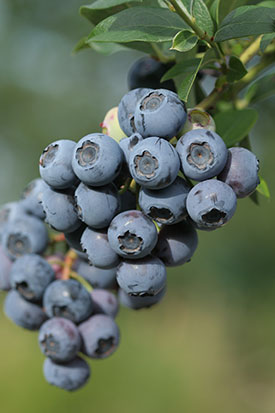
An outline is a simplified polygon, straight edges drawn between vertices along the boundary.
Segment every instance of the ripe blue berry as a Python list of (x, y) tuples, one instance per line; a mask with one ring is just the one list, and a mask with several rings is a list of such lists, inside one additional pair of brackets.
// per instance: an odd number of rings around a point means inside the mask
[(0, 247), (0, 290), (5, 291), (7, 291), (11, 289), (10, 276), (10, 274), (12, 263), (11, 261), (4, 252), (1, 246)]
[(161, 189), (168, 186), (176, 179), (180, 166), (180, 162), (178, 154), (172, 145), (163, 139), (156, 137), (150, 137), (140, 142), (131, 152), (129, 159), (129, 168), (132, 176), (138, 184), (151, 189)]
[(74, 151), (72, 161), (72, 166), (75, 173), (82, 182), (91, 186), (103, 186), (113, 181), (119, 174), (123, 160), (123, 153), (118, 143), (110, 137), (104, 134), (98, 133), (93, 133), (83, 137), (76, 145)]
[(83, 255), (83, 258), (87, 258), (87, 256), (83, 251), (82, 249), (80, 239), (81, 241), (81, 237), (84, 231), (87, 227), (84, 223), (80, 223), (82, 224), (74, 231), (69, 233), (64, 233), (66, 241), (70, 247), (71, 248), (75, 250), (76, 250), (77, 254)]
[(220, 181), (211, 179), (201, 182), (193, 187), (188, 195), (186, 204), (188, 213), (194, 222), (200, 227), (212, 229), (217, 228), (225, 224), (233, 215), (236, 209), (237, 203), (236, 195), (230, 186)]
[(27, 186), (24, 190), (22, 196), (22, 204), (28, 213), (34, 215), (38, 218), (43, 219), (45, 218), (45, 213), (44, 211), (41, 203), (42, 197), (43, 192), (47, 186), (47, 185), (42, 179), (38, 178), (39, 179), (32, 180)]
[(182, 128), (186, 120), (187, 114), (185, 105), (174, 92), (164, 89), (156, 89), (149, 92), (140, 99), (136, 107), (134, 116), (136, 129), (144, 138), (152, 136), (157, 136), (168, 140), (175, 136)]
[(141, 211), (131, 210), (118, 214), (112, 221), (108, 230), (108, 238), (111, 248), (120, 256), (131, 259), (141, 258), (149, 254), (155, 246), (157, 241), (157, 231), (155, 226)]
[(163, 189), (157, 190), (151, 190), (144, 187), (140, 189), (139, 198), (139, 204), (145, 215), (160, 224), (170, 225), (181, 221), (187, 215), (186, 206), (186, 200), (188, 193), (191, 189), (189, 184), (181, 177), (177, 177), (175, 181), (169, 186)]
[(119, 344), (119, 337), (120, 339), (119, 329), (113, 318), (106, 315), (98, 314), (91, 317), (87, 320), (79, 325), (79, 330), (82, 338), (83, 344), (82, 350), (84, 354), (92, 358), (100, 359), (105, 358), (111, 355), (117, 348)]
[(55, 362), (62, 363), (70, 361), (74, 359), (79, 351), (81, 346), (81, 340), (79, 332), (77, 328), (73, 322), (67, 319), (60, 317), (54, 317), (43, 324), (40, 329), (39, 334), (39, 342), (40, 348), (43, 354), (48, 357)]
[(166, 292), (166, 288), (163, 288), (159, 293), (153, 296), (136, 296), (128, 295), (124, 290), (120, 289), (119, 288), (118, 295), (120, 304), (124, 306), (134, 310), (138, 310), (144, 308), (149, 308), (154, 305), (160, 302), (164, 296)]
[(68, 319), (75, 323), (79, 323), (88, 318), (91, 314), (93, 309), (93, 305), (91, 297), (87, 290), (76, 280), (68, 279), (70, 280), (57, 280), (53, 282), (47, 287), (43, 299), (43, 304), (46, 314), (50, 317), (63, 317)]
[(55, 276), (54, 270), (48, 262), (40, 256), (36, 254), (25, 254), (17, 259), (14, 263), (11, 269), (10, 279), (12, 287), (14, 288), (27, 300), (35, 302), (41, 299), (47, 286), (54, 280)]
[(126, 137), (120, 140), (119, 144), (121, 148), (123, 151), (125, 159), (128, 164), (129, 161), (129, 156), (131, 152), (137, 144), (143, 140), (143, 138), (139, 133), (135, 133), (130, 136), (131, 137)]
[(238, 198), (242, 198), (247, 196), (251, 194), (256, 188), (259, 183), (258, 171), (259, 169), (259, 163), (255, 155), (250, 151), (244, 148), (240, 147), (234, 147), (229, 149), (229, 156), (225, 167), (218, 177), (218, 179), (222, 181), (231, 186), (235, 193)]
[(49, 358), (45, 359), (43, 370), (46, 381), (50, 384), (65, 390), (69, 391), (73, 391), (78, 389), (86, 383), (90, 376), (90, 368), (86, 361), (79, 357), (77, 357), (70, 362), (63, 364), (58, 364), (54, 362)]
[(116, 276), (117, 266), (108, 269), (104, 269), (96, 267), (81, 259), (76, 262), (75, 268), (76, 272), (80, 275), (87, 281), (90, 283), (93, 288), (107, 289), (111, 289), (115, 288), (116, 284)]
[(93, 289), (91, 292), (92, 299), (94, 304), (94, 307), (93, 314), (104, 314), (113, 318), (115, 318), (119, 310), (119, 304), (117, 299), (115, 295), (109, 291), (102, 289), (100, 289), (96, 288), (98, 289)]
[(166, 271), (165, 266), (159, 258), (149, 256), (142, 259), (135, 260), (123, 261), (118, 268), (117, 275), (117, 281), (119, 285), (127, 294), (135, 296), (153, 296), (157, 294), (165, 287), (166, 281)]
[(23, 202), (19, 201), (20, 202), (13, 202), (7, 203), (1, 206), (0, 211), (0, 240), (1, 242), (3, 231), (7, 224), (17, 219), (21, 219), (25, 216), (28, 216), (28, 214), (25, 206)]
[(181, 163), (181, 168), (186, 177), (198, 181), (202, 181), (213, 177), (219, 174), (225, 166), (228, 156), (228, 151), (224, 142), (220, 136), (214, 132), (206, 129), (196, 129), (188, 132), (180, 138), (177, 144), (176, 149), (179, 155)]
[(42, 323), (46, 321), (47, 317), (41, 307), (36, 304), (30, 302), (25, 300), (17, 291), (12, 290), (7, 293), (4, 305), (4, 309), (6, 316), (12, 320), (15, 324), (26, 329), (31, 330), (38, 330), (42, 324)]
[(75, 193), (75, 197), (77, 205), (78, 214), (79, 218), (89, 226), (97, 229), (106, 228), (120, 208), (120, 201), (118, 192), (114, 184), (110, 184), (100, 187), (89, 187), (82, 183), (80, 183)]

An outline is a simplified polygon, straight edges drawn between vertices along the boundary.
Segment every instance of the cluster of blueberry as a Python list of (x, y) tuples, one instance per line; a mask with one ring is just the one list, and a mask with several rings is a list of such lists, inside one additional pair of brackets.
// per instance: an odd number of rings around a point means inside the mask
[[(182, 265), (191, 259), (198, 245), (197, 229), (212, 230), (223, 226), (234, 214), (238, 198), (250, 195), (258, 184), (258, 163), (254, 154), (242, 147), (227, 148), (221, 137), (216, 133), (213, 120), (209, 114), (199, 109), (187, 110), (175, 92), (165, 89), (136, 88), (130, 91), (122, 99), (117, 110), (119, 125), (126, 137), (121, 139), (101, 133), (89, 134), (76, 143), (69, 140), (59, 140), (50, 144), (42, 153), (39, 166), (41, 178), (31, 182), (25, 191), (21, 201), (4, 205), (0, 211), (0, 289), (9, 290), (5, 302), (5, 312), (17, 325), (32, 330), (40, 329), (39, 336), (40, 348), (45, 355), (44, 374), (49, 383), (68, 390), (75, 390), (86, 382), (90, 374), (89, 365), (78, 355), (79, 351), (91, 358), (105, 358), (114, 352), (119, 342), (119, 329), (114, 319), (118, 311), (118, 303), (134, 309), (149, 307), (159, 302), (165, 294), (166, 282), (166, 267)], [(70, 250), (65, 256), (52, 255), (51, 248), (53, 241), (49, 239), (43, 220), (53, 229), (62, 233)]]

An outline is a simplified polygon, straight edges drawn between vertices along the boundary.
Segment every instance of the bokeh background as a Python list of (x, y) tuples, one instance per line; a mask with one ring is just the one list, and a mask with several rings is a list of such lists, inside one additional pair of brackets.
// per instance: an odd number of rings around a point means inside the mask
[[(248, 199), (240, 200), (234, 218), (226, 227), (211, 233), (200, 232), (198, 249), (190, 264), (168, 271), (168, 292), (162, 303), (151, 309), (136, 312), (122, 308), (118, 320), (121, 330), (121, 347), (109, 360), (91, 362), (92, 377), (88, 385), (78, 392), (70, 394), (47, 385), (42, 374), (43, 357), (37, 345), (37, 334), (22, 330), (5, 318), (2, 308), (4, 293), (0, 297), (0, 408), (3, 413), (108, 412), (155, 413), (183, 411), (189, 413), (275, 413), (275, 237), (274, 202), (262, 199), (258, 208)], [(116, 105), (127, 90), (126, 78), (129, 67), (141, 54), (137, 52), (129, 51), (107, 57), (88, 50), (72, 57), (72, 50), (77, 41), (90, 30), (90, 24), (77, 14), (82, 0), (0, 0), (0, 204), (17, 199), (28, 182), (38, 176), (38, 158), (43, 148), (53, 140), (63, 138), (78, 140), (87, 133), (99, 131), (99, 125), (108, 109)], [(271, 194), (275, 191), (274, 168), (274, 100), (269, 99), (257, 106), (259, 118), (252, 135), (253, 148), (261, 163), (261, 173), (269, 183)]]

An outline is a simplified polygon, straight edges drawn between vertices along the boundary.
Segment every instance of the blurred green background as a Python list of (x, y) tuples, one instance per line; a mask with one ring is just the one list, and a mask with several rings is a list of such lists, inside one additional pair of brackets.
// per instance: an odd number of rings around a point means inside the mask
[[(37, 334), (22, 330), (6, 319), (2, 311), (3, 293), (1, 293), (0, 339), (0, 408), (3, 413), (108, 412), (155, 413), (183, 411), (189, 413), (274, 413), (275, 408), (275, 237), (274, 202), (262, 199), (259, 208), (247, 199), (240, 200), (235, 217), (226, 227), (211, 233), (200, 232), (198, 249), (191, 262), (183, 267), (168, 271), (168, 292), (162, 303), (151, 309), (136, 312), (122, 308), (118, 320), (121, 331), (121, 347), (109, 360), (91, 362), (92, 379), (81, 391), (70, 394), (52, 387), (45, 382), (42, 373), (43, 358), (37, 345)], [(73, 57), (72, 50), (77, 41), (90, 30), (89, 24), (77, 14), (82, 0), (0, 0), (0, 186), (0, 203), (16, 200), (27, 183), (38, 175), (38, 158), (43, 148), (54, 139), (66, 138), (78, 140), (87, 133), (97, 132), (107, 110), (116, 105), (127, 90), (126, 77), (130, 64), (142, 54), (130, 51), (106, 57), (87, 50)], [(259, 118), (252, 136), (253, 148), (261, 163), (261, 173), (269, 183), (271, 194), (275, 191), (274, 172), (274, 100), (270, 99), (257, 106)]]

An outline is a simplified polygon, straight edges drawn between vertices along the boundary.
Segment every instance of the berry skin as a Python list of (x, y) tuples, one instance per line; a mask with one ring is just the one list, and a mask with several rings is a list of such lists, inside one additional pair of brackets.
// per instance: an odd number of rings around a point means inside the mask
[(16, 290), (10, 290), (7, 295), (4, 304), (4, 309), (6, 316), (12, 320), (15, 324), (26, 329), (31, 330), (38, 330), (42, 324), (46, 321), (47, 317), (41, 307), (36, 304), (30, 302), (25, 300)]
[(41, 254), (47, 248), (49, 239), (47, 230), (44, 224), (40, 219), (30, 216), (26, 215), (20, 219), (17, 219), (8, 223), (3, 231), (2, 236), (2, 246), (4, 251), (7, 256), (13, 260), (25, 254), (30, 253), (34, 253)]
[(69, 233), (64, 233), (66, 241), (70, 247), (76, 251), (78, 255), (83, 256), (83, 258), (87, 258), (87, 256), (83, 251), (81, 245), (81, 237), (84, 231), (87, 227), (84, 223), (81, 223), (80, 227), (78, 228), (74, 231)]
[(100, 125), (102, 128), (102, 133), (107, 135), (111, 137), (117, 142), (121, 142), (119, 141), (126, 136), (120, 127), (118, 120), (118, 107), (114, 107), (108, 111), (103, 121)]
[(144, 95), (154, 90), (146, 88), (138, 88), (128, 92), (128, 93), (123, 96), (119, 104), (118, 109), (118, 117), (119, 123), (121, 128), (128, 137), (132, 135), (132, 134), (136, 132), (135, 119), (135, 114), (136, 106), (138, 102)]
[(123, 153), (118, 143), (109, 136), (104, 134), (97, 133), (93, 133), (85, 136), (76, 144), (72, 159), (72, 166), (75, 173), (81, 181), (87, 185), (94, 186), (103, 186), (113, 181), (119, 174), (123, 160)]
[(57, 140), (46, 147), (40, 157), (39, 165), (39, 169), (41, 177), (47, 184), (56, 189), (64, 189), (69, 188), (76, 183), (77, 179), (73, 171), (72, 166), (72, 156), (76, 143), (70, 140)]
[(157, 294), (165, 287), (166, 281), (166, 271), (165, 266), (159, 258), (149, 256), (139, 260), (123, 261), (118, 268), (117, 275), (117, 281), (119, 285), (127, 294), (135, 296), (153, 296)]
[(1, 206), (0, 211), (0, 242), (1, 242), (3, 231), (7, 224), (17, 219), (21, 219), (25, 216), (28, 216), (24, 203), (21, 201), (17, 202), (13, 202), (7, 203)]
[(82, 352), (89, 357), (97, 359), (102, 359), (107, 357), (111, 355), (117, 348), (119, 344), (119, 340), (120, 336), (119, 329), (113, 318), (106, 315), (98, 314), (91, 317), (87, 320), (79, 325), (79, 329), (82, 339), (83, 343)]
[(47, 287), (43, 299), (43, 304), (46, 314), (50, 317), (63, 317), (68, 319), (75, 323), (79, 323), (88, 318), (91, 314), (93, 309), (93, 305), (91, 297), (87, 290), (76, 280), (68, 279), (70, 280), (57, 280), (53, 282)]
[(129, 156), (131, 152), (137, 144), (143, 140), (143, 138), (139, 133), (135, 133), (130, 136), (131, 137), (126, 137), (122, 139), (121, 138), (120, 144), (119, 142), (121, 148), (123, 151), (125, 159), (128, 164), (129, 160)]
[(250, 151), (244, 148), (240, 147), (234, 147), (229, 149), (229, 156), (225, 167), (218, 177), (218, 179), (224, 182), (230, 186), (234, 191), (237, 197), (238, 198), (242, 198), (250, 195), (256, 188), (260, 181), (258, 175), (259, 163), (255, 155)]
[(192, 130), (197, 129), (201, 129), (201, 128), (209, 130), (215, 132), (216, 129), (215, 122), (211, 115), (205, 111), (199, 108), (193, 108), (187, 110), (187, 119), (185, 123), (183, 128), (180, 133), (182, 135)]
[(85, 280), (89, 282), (93, 288), (98, 289), (112, 289), (116, 287), (116, 275), (117, 267), (115, 266), (111, 268), (107, 269), (102, 269), (91, 265), (87, 262), (80, 259), (76, 261), (76, 266), (75, 268), (77, 273), (82, 276)]
[(51, 227), (57, 231), (70, 233), (74, 231), (80, 227), (81, 222), (78, 218), (77, 209), (73, 195), (70, 190), (55, 190), (48, 186), (44, 190), (42, 197), (42, 205), (46, 215), (45, 223), (46, 221)]
[(45, 380), (50, 384), (60, 388), (68, 391), (72, 391), (76, 390), (85, 385), (90, 376), (90, 368), (86, 361), (79, 357), (77, 357), (69, 362), (65, 364), (58, 364), (54, 362), (49, 358), (45, 358), (43, 369)]
[(81, 238), (81, 242), (82, 248), (86, 253), (91, 264), (99, 268), (107, 269), (112, 268), (118, 265), (120, 261), (119, 257), (116, 253), (111, 247), (109, 243), (106, 230), (94, 230), (90, 228), (86, 228)]
[(81, 340), (80, 335), (78, 329), (73, 322), (67, 319), (59, 317), (54, 317), (44, 323), (41, 327), (39, 333), (39, 342), (40, 348), (43, 354), (48, 357), (55, 362), (62, 363), (70, 361), (74, 359), (79, 351), (81, 346)]
[(187, 215), (186, 206), (186, 199), (191, 187), (182, 177), (177, 177), (175, 181), (169, 186), (163, 189), (157, 190), (152, 190), (142, 187), (139, 193), (139, 204), (144, 214), (158, 223), (168, 225), (174, 224), (181, 221)]
[(142, 258), (149, 254), (155, 246), (157, 242), (157, 231), (155, 226), (141, 211), (131, 210), (118, 214), (112, 221), (108, 229), (108, 238), (111, 248), (119, 255), (125, 258), (131, 259)]
[(164, 89), (158, 89), (151, 91), (142, 97), (137, 104), (134, 116), (135, 121), (136, 131), (142, 135), (145, 138), (152, 136), (157, 136), (168, 140), (177, 135), (185, 123), (187, 115), (185, 105), (174, 92)]
[(41, 219), (45, 219), (45, 213), (44, 211), (41, 203), (42, 197), (43, 192), (47, 186), (47, 185), (42, 179), (38, 178), (39, 179), (32, 180), (27, 186), (24, 190), (22, 196), (22, 204), (28, 213), (29, 213), (36, 216), (36, 217)]
[(10, 278), (10, 274), (12, 263), (11, 261), (4, 252), (1, 246), (0, 247), (0, 290), (5, 291), (9, 291), (11, 288)]
[(131, 152), (129, 159), (129, 167), (131, 175), (137, 183), (150, 189), (161, 189), (167, 187), (176, 179), (180, 166), (180, 160), (177, 152), (171, 144), (163, 139), (156, 137), (150, 137), (139, 143)]
[(188, 213), (194, 222), (200, 227), (212, 229), (218, 228), (225, 224), (234, 214), (237, 204), (237, 199), (235, 193), (229, 185), (217, 180), (206, 180), (194, 186), (188, 195), (186, 204)]
[(99, 229), (107, 227), (120, 208), (120, 201), (118, 192), (114, 184), (110, 184), (100, 187), (89, 187), (82, 183), (81, 182), (75, 192), (75, 199), (77, 204), (78, 214), (79, 218), (89, 226), (93, 228)]
[(128, 88), (131, 90), (137, 88), (144, 87), (149, 87), (155, 89), (161, 88), (168, 89), (172, 91), (176, 92), (175, 84), (172, 79), (164, 82), (160, 82), (162, 77), (172, 66), (171, 64), (165, 64), (151, 57), (147, 56), (141, 58), (134, 62), (130, 69), (128, 73)]
[(159, 293), (153, 296), (131, 296), (124, 292), (124, 290), (120, 289), (119, 289), (118, 293), (119, 301), (122, 306), (127, 307), (134, 310), (138, 310), (144, 308), (149, 308), (154, 305), (160, 302), (164, 296), (166, 292), (166, 288), (163, 288)]
[(109, 291), (107, 291), (103, 289), (93, 289), (91, 292), (92, 299), (94, 304), (94, 309), (93, 314), (104, 314), (113, 318), (115, 318), (119, 310), (119, 304), (117, 299), (115, 295)]
[(191, 223), (185, 221), (181, 221), (178, 225), (169, 226), (165, 226), (160, 230), (158, 238), (158, 242), (152, 254), (156, 256), (162, 260), (165, 265), (169, 267), (182, 265), (190, 260), (194, 253), (197, 247), (198, 243), (198, 238), (197, 233), (194, 227)]
[(18, 291), (22, 295), (24, 299), (34, 302), (39, 301), (42, 297), (46, 288), (55, 278), (55, 274), (53, 269), (49, 263), (44, 259), (40, 256), (36, 254), (25, 254), (17, 259), (14, 263), (11, 269), (10, 278), (12, 287)]
[(196, 129), (186, 133), (180, 138), (177, 144), (176, 149), (179, 155), (181, 163), (181, 168), (185, 176), (196, 181), (202, 181), (213, 177), (219, 174), (225, 166), (228, 156), (228, 151), (224, 142), (220, 136), (214, 132), (204, 129)]

